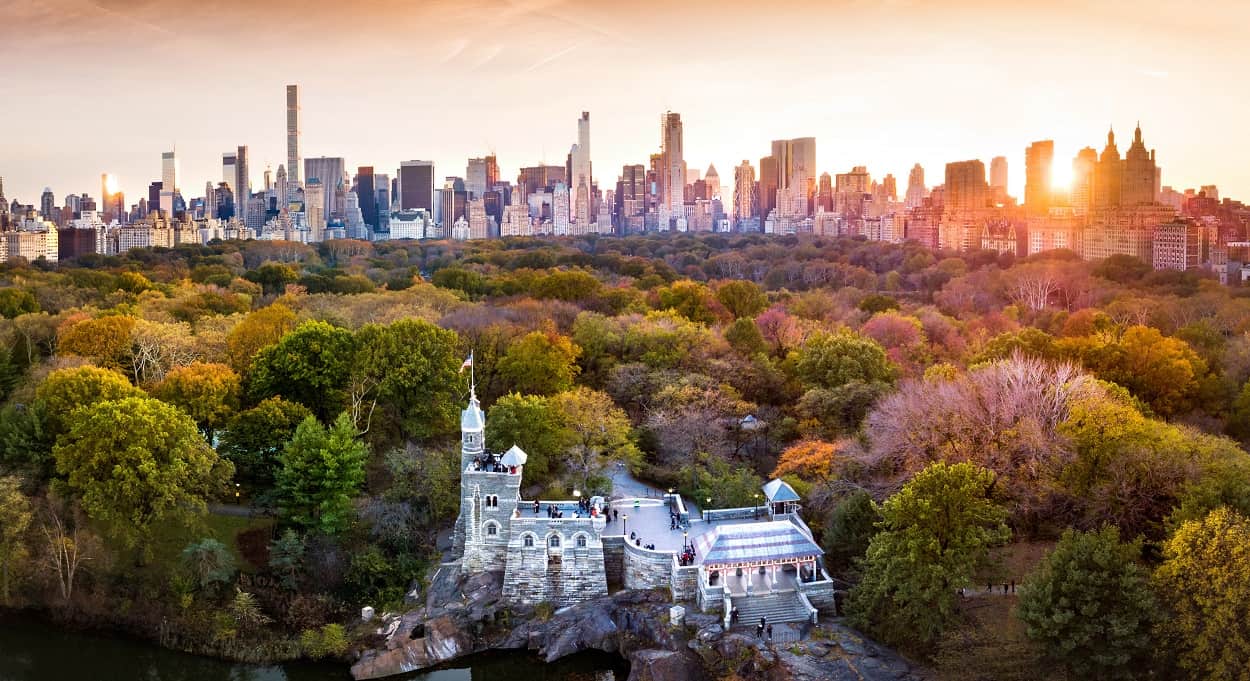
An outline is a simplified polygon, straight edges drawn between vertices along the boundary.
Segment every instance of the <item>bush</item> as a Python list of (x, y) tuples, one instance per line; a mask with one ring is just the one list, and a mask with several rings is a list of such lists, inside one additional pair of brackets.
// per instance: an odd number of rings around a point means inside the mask
[(350, 644), (344, 627), (339, 624), (327, 624), (318, 629), (308, 629), (303, 631), (300, 638), (300, 643), (304, 654), (315, 659), (320, 659), (328, 657), (342, 657), (347, 651)]

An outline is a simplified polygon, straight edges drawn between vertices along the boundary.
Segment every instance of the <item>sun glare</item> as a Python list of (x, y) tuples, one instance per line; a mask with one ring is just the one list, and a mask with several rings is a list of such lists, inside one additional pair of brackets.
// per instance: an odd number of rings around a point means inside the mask
[(116, 176), (110, 174), (106, 177), (105, 184), (105, 188), (109, 194), (115, 194), (118, 190), (118, 184)]
[(1071, 190), (1073, 179), (1073, 170), (1071, 166), (1060, 162), (1052, 164), (1051, 171), (1051, 184), (1054, 191), (1066, 192)]

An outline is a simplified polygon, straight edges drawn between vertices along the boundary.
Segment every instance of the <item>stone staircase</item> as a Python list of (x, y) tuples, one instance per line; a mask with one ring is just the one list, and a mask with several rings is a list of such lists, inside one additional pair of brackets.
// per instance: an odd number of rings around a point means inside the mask
[(753, 627), (757, 625), (762, 615), (770, 623), (803, 622), (811, 619), (811, 612), (797, 591), (786, 591), (748, 596), (733, 596), (731, 600), (739, 615), (738, 626)]

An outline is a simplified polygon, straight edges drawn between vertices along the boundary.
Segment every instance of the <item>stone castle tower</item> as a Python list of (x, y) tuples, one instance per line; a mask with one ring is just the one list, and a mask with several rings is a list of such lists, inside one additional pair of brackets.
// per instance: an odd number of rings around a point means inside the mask
[(485, 418), (472, 388), (469, 403), (461, 414), (462, 441), (461, 458), (461, 507), (455, 533), (457, 549), (462, 553), (462, 570), (468, 573), (504, 569), (512, 519), (516, 512), (526, 455), (516, 446), (502, 457), (489, 457), (485, 451), (484, 440)]

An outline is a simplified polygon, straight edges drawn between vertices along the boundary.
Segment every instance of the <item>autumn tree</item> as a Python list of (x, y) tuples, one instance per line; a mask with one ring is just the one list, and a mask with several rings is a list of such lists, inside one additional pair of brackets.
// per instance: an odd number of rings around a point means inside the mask
[(715, 295), (720, 304), (732, 314), (735, 319), (747, 319), (754, 318), (767, 307), (767, 299), (762, 290), (754, 282), (738, 279), (723, 283), (717, 287)]
[(75, 355), (90, 359), (104, 368), (121, 369), (130, 366), (129, 356), (131, 349), (131, 335), (136, 322), (135, 318), (126, 316), (113, 315), (90, 319), (86, 319), (72, 323), (58, 333), (57, 346), (58, 353)]
[(1141, 564), (1141, 541), (1123, 542), (1116, 527), (1105, 527), (1100, 531), (1082, 532), (1068, 530), (1023, 585), (1017, 614), (1026, 625), (1028, 637), (1042, 646), (1044, 656), (1049, 664), (1064, 669), (1070, 678), (1135, 679), (1143, 668), (1148, 667), (1153, 648), (1152, 629), (1159, 620), (1158, 604), (1151, 587), (1149, 573)]
[(1155, 572), (1155, 585), (1168, 615), (1158, 628), (1165, 647), (1188, 678), (1219, 679), (1245, 679), (1250, 668), (1250, 631), (1244, 626), (1250, 616), (1250, 519), (1229, 509), (1216, 509), (1203, 519), (1185, 522), (1164, 545), (1164, 561)]
[(299, 526), (333, 535), (346, 529), (352, 519), (352, 500), (364, 483), (367, 447), (358, 440), (351, 416), (343, 412), (328, 429), (311, 416), (300, 424), (280, 457), (282, 466), (277, 475), (277, 495), (279, 503), (291, 521)]
[(567, 435), (567, 446), (565, 458), (567, 470), (579, 480), (584, 491), (593, 489), (592, 485), (601, 486), (603, 473), (611, 463), (620, 462), (635, 466), (641, 457), (631, 437), (630, 422), (622, 410), (604, 393), (579, 386), (579, 388), (552, 396), (552, 405), (560, 415)]
[(7, 287), (0, 290), (0, 318), (12, 319), (25, 314), (38, 312), (40, 308), (35, 296), (28, 290), (15, 287)]
[(261, 349), (277, 343), (296, 326), (296, 316), (288, 307), (280, 303), (274, 303), (270, 305), (252, 312), (230, 330), (226, 338), (228, 362), (237, 373), (244, 374), (250, 369), (253, 360)]
[(181, 409), (192, 418), (210, 443), (214, 441), (214, 434), (239, 410), (241, 387), (239, 376), (229, 367), (223, 364), (196, 363), (175, 369), (167, 374), (164, 380), (152, 389), (154, 396)]
[(498, 364), (499, 373), (511, 390), (522, 394), (551, 395), (572, 388), (579, 369), (576, 362), (582, 350), (566, 336), (552, 332), (534, 331), (514, 341)]
[(992, 498), (995, 476), (990, 471), (965, 463), (954, 464), (935, 463), (920, 472), (901, 490), (882, 505), (881, 531), (869, 542), (861, 583), (852, 591), (849, 606), (853, 624), (893, 644), (915, 644), (922, 648), (932, 645), (956, 616), (958, 590), (969, 585), (977, 571), (987, 564), (989, 548), (1009, 540), (1005, 509)]
[(326, 420), (345, 409), (349, 403), (347, 388), (357, 347), (352, 332), (320, 321), (310, 321), (302, 324), (284, 336), (278, 343), (263, 348), (253, 360), (249, 376), (249, 392), (254, 400), (277, 396), (300, 403), (312, 410), (319, 419)]
[(233, 466), (217, 456), (200, 435), (193, 420), (174, 407), (151, 398), (131, 397), (119, 400), (99, 402), (71, 413), (68, 432), (59, 439), (54, 451), (58, 472), (66, 477), (67, 484), (91, 519), (101, 522), (124, 547), (138, 548), (146, 559), (154, 527), (165, 522), (182, 520), (205, 513), (207, 500), (221, 491), (233, 472)]
[(770, 477), (779, 478), (788, 475), (795, 475), (807, 481), (823, 481), (835, 474), (835, 468), (847, 443), (843, 442), (834, 443), (816, 440), (803, 440), (784, 449)]
[(30, 553), (26, 543), (26, 534), (33, 517), (29, 500), (21, 491), (19, 479), (11, 476), (0, 477), (0, 604), (10, 605), (11, 588)]
[(1058, 342), (1060, 351), (1083, 364), (1086, 368), (1099, 377), (1125, 387), (1142, 400), (1157, 414), (1167, 417), (1187, 412), (1194, 407), (1202, 380), (1208, 372), (1207, 364), (1187, 343), (1177, 338), (1163, 336), (1156, 328), (1134, 325), (1117, 338), (1109, 334), (1078, 338), (1067, 338)]

